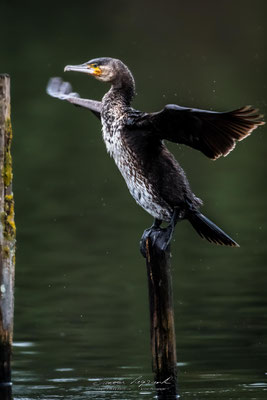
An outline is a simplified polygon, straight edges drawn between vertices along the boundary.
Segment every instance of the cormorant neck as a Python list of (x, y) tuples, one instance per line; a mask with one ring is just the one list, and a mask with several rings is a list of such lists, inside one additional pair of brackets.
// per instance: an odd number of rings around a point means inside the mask
[(135, 82), (132, 74), (125, 64), (124, 65), (121, 61), (121, 64), (118, 69), (118, 72), (115, 79), (113, 80), (111, 88), (111, 91), (116, 92), (122, 96), (124, 101), (125, 101), (126, 105), (130, 105), (131, 102), (135, 94)]

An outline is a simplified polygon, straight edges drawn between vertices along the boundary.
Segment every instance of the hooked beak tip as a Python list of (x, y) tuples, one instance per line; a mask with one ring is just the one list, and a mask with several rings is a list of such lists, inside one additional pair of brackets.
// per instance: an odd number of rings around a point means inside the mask
[(69, 65), (65, 66), (64, 71), (64, 72), (69, 71), (80, 72), (85, 73), (90, 75), (94, 75), (96, 74), (94, 69), (88, 67), (87, 64), (84, 64), (80, 65)]
[(91, 74), (91, 70), (85, 65), (67, 65), (66, 67), (65, 65), (64, 72), (68, 71), (79, 72), (90, 74)]

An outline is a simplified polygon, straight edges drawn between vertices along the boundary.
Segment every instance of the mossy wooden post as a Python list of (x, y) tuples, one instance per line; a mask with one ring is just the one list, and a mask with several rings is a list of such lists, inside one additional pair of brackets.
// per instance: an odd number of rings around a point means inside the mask
[(11, 358), (13, 331), (14, 295), (13, 296), (14, 284), (15, 246), (14, 200), (12, 190), (12, 162), (10, 148), (11, 148), (12, 134), (10, 115), (10, 77), (6, 74), (0, 74), (0, 168), (1, 172), (0, 177), (0, 214), (1, 218), (0, 225), (0, 388), (11, 386)]
[(160, 251), (157, 247), (152, 245), (150, 238), (146, 238), (146, 258), (148, 282), (149, 291), (151, 344), (152, 358), (152, 368), (154, 373), (156, 390), (159, 399), (173, 398), (177, 398), (177, 370), (176, 347), (172, 286), (170, 255), (170, 246), (164, 251)]

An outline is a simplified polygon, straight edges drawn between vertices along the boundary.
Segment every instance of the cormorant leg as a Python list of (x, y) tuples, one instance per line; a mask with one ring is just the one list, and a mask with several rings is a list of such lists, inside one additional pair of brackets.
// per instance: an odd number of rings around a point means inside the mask
[(160, 226), (162, 222), (162, 220), (158, 219), (156, 219), (155, 217), (154, 222), (151, 228), (149, 229), (154, 228), (160, 228)]
[(174, 207), (174, 211), (170, 222), (170, 226), (171, 224), (173, 228), (174, 229), (177, 223), (180, 218), (181, 211), (178, 207)]
[(169, 225), (165, 228), (160, 228), (161, 220), (155, 219), (153, 225), (149, 228), (145, 230), (142, 236), (140, 243), (140, 250), (143, 256), (146, 257), (146, 241), (149, 236), (152, 246), (156, 246), (161, 251), (165, 251), (169, 245), (171, 241), (174, 230), (177, 223), (180, 218), (180, 214), (181, 210), (180, 207), (175, 207)]
[(166, 228), (162, 229), (155, 242), (156, 246), (162, 251), (165, 251), (169, 245), (171, 241), (175, 227), (177, 223), (180, 218), (180, 208), (176, 207), (174, 210), (171, 220), (169, 224)]
[(157, 237), (156, 236), (161, 230), (160, 226), (163, 220), (155, 219), (153, 225), (149, 228), (145, 230), (140, 241), (140, 249), (141, 253), (145, 258), (146, 256), (146, 241), (148, 237), (150, 237), (152, 241), (153, 245), (155, 242)]

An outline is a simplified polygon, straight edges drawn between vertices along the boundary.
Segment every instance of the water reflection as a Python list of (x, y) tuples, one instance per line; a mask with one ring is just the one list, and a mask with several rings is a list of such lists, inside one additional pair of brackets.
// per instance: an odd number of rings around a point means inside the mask
[(0, 396), (1, 400), (12, 400), (12, 386), (10, 384), (4, 385), (6, 384), (1, 384), (0, 389)]
[[(139, 374), (140, 367), (122, 366), (117, 369), (125, 372), (120, 375), (118, 371), (116, 376), (107, 375), (100, 377), (88, 377), (84, 369), (84, 375), (80, 375), (79, 365), (77, 368), (61, 368), (48, 372), (47, 377), (38, 376), (38, 384), (34, 374), (30, 377), (22, 368), (18, 374), (18, 367), (15, 371), (14, 382), (14, 400), (18, 400), (27, 398), (27, 400), (42, 399), (52, 400), (62, 398), (69, 400), (77, 400), (84, 399), (84, 396), (98, 400), (102, 399), (127, 400), (147, 398), (151, 400), (155, 398), (154, 382), (150, 375), (143, 371)], [(220, 370), (220, 373), (206, 370), (205, 364), (193, 363), (183, 363), (179, 368), (181, 399), (205, 399), (212, 400), (216, 399), (225, 400), (231, 398), (239, 398), (246, 399), (259, 398), (260, 393), (267, 393), (267, 386), (265, 382), (256, 381), (256, 376), (253, 377), (251, 370), (248, 370), (246, 375), (242, 370), (236, 371)], [(173, 400), (174, 396), (167, 396), (163, 392), (158, 394), (158, 398), (166, 400), (169, 399)], [(249, 379), (255, 380), (250, 384), (239, 384)], [(10, 397), (5, 397), (6, 400), (10, 399)]]

